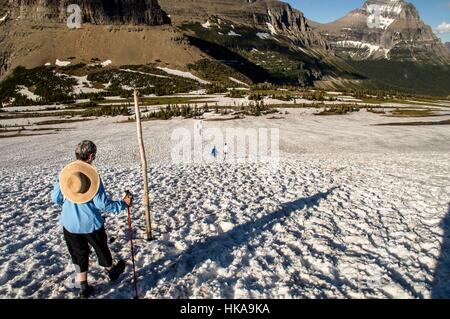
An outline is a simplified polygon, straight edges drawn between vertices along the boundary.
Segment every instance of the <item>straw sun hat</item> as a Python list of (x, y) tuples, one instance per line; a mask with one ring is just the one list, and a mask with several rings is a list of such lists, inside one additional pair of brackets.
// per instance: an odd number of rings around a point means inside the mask
[(65, 197), (75, 204), (83, 204), (89, 202), (94, 198), (98, 191), (100, 183), (100, 178), (95, 168), (91, 165), (79, 160), (67, 165), (62, 171), (60, 175), (60, 184), (61, 190)]

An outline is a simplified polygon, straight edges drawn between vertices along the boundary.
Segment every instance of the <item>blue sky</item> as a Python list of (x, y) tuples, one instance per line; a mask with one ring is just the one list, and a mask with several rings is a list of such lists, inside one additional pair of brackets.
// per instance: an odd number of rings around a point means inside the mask
[[(313, 20), (324, 23), (333, 21), (345, 15), (351, 10), (362, 6), (365, 1), (363, 0), (283, 0), (289, 3), (294, 7), (304, 12), (306, 17)], [(422, 19), (435, 30), (440, 24), (442, 30), (448, 32), (436, 34), (445, 41), (450, 42), (450, 0), (411, 0), (407, 2), (413, 3), (419, 11)], [(446, 24), (442, 25), (445, 21)]]

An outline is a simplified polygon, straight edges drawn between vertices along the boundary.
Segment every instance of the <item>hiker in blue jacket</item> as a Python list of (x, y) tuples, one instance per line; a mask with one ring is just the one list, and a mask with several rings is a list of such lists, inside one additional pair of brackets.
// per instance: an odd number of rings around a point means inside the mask
[(216, 147), (217, 146), (214, 146), (211, 152), (211, 155), (216, 159), (218, 155), (218, 151)]
[(98, 258), (99, 264), (105, 268), (111, 282), (116, 281), (125, 268), (125, 262), (121, 260), (114, 264), (107, 242), (107, 236), (104, 226), (104, 220), (101, 215), (102, 212), (119, 213), (131, 205), (131, 198), (127, 197), (118, 201), (112, 201), (107, 195), (103, 184), (94, 166), (91, 165), (96, 156), (97, 149), (94, 143), (90, 141), (84, 141), (78, 144), (75, 153), (77, 161), (71, 163), (64, 168), (54, 186), (51, 200), (62, 208), (60, 223), (63, 228), (64, 238), (73, 263), (77, 267), (79, 284), (81, 288), (80, 298), (88, 298), (93, 292), (93, 287), (88, 284), (87, 275), (89, 264), (89, 245), (93, 247)]

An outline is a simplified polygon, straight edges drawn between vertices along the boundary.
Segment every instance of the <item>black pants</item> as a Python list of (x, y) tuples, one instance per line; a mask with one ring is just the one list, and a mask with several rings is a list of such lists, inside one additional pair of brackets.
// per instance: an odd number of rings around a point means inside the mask
[(80, 272), (84, 272), (88, 271), (89, 265), (89, 251), (90, 253), (89, 245), (91, 245), (94, 249), (98, 258), (99, 264), (104, 267), (112, 267), (112, 256), (107, 244), (107, 235), (103, 226), (98, 230), (88, 234), (75, 234), (68, 232), (64, 227), (64, 238), (71, 256), (72, 262), (80, 268)]

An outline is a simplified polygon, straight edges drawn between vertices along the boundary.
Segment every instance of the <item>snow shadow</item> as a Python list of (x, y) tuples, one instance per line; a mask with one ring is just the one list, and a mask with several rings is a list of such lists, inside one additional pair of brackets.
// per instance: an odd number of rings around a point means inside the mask
[[(169, 256), (146, 266), (138, 271), (139, 275), (143, 276), (146, 286), (141, 288), (141, 290), (149, 290), (157, 285), (158, 280), (170, 281), (177, 278), (181, 278), (192, 272), (195, 267), (201, 264), (209, 259), (224, 268), (230, 266), (234, 259), (232, 253), (235, 248), (246, 244), (251, 251), (252, 245), (248, 243), (259, 234), (269, 230), (277, 223), (281, 222), (283, 218), (289, 218), (294, 212), (301, 213), (300, 210), (317, 206), (321, 200), (325, 199), (338, 187), (334, 187), (327, 191), (318, 193), (310, 197), (301, 198), (294, 201), (282, 204), (281, 208), (257, 220), (238, 225), (231, 230), (208, 238), (189, 247), (181, 253)], [(167, 261), (172, 261), (168, 266)]]
[(448, 211), (446, 216), (441, 222), (441, 226), (444, 231), (443, 240), (440, 254), (434, 274), (434, 278), (432, 283), (431, 292), (431, 298), (436, 299), (450, 299), (450, 203), (448, 203)]

